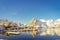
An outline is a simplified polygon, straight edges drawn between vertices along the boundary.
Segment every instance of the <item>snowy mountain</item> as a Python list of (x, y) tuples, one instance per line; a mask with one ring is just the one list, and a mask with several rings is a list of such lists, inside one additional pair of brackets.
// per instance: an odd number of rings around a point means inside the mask
[(50, 27), (54, 27), (59, 24), (60, 24), (60, 19), (54, 20), (50, 19), (52, 20), (47, 20), (41, 19), (39, 20), (35, 18), (34, 18), (29, 22), (28, 22), (27, 26), (36, 26), (37, 27), (44, 26), (48, 27), (46, 26)]
[(57, 27), (55, 26), (60, 24), (60, 19), (54, 20), (53, 19), (49, 20), (40, 19), (41, 22), (45, 22), (45, 26), (46, 25), (49, 27)]
[(44, 22), (41, 20), (39, 20), (35, 18), (34, 18), (29, 22), (28, 22), (27, 26), (39, 27), (43, 25), (46, 26), (47, 26), (46, 22)]

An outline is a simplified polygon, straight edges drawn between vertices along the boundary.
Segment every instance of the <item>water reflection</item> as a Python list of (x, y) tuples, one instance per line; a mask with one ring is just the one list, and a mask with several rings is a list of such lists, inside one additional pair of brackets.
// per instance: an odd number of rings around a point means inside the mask
[(30, 34), (25, 33), (21, 33), (21, 34), (17, 36), (13, 35), (7, 36), (0, 36), (0, 39), (4, 39), (11, 40), (51, 40), (60, 39), (60, 36), (55, 35), (53, 36), (48, 35), (44, 36), (40, 36), (38, 35), (34, 37)]

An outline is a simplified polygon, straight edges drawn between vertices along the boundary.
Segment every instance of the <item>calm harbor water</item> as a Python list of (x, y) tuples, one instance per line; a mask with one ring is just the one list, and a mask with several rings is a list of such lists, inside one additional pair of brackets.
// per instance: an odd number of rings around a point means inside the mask
[(13, 35), (12, 37), (12, 35), (8, 36), (0, 36), (0, 39), (5, 40), (60, 40), (60, 37), (58, 36), (47, 36), (49, 35), (45, 36), (40, 36), (38, 35), (34, 37), (30, 34), (21, 34), (17, 36)]

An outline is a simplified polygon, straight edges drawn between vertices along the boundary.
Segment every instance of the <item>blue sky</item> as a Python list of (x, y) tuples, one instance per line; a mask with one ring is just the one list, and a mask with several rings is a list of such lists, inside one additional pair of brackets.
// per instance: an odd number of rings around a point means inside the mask
[(60, 1), (58, 0), (0, 0), (0, 18), (6, 18), (10, 21), (21, 21), (25, 23), (29, 21), (34, 17), (38, 19), (42, 18), (43, 19), (56, 19), (60, 18)]

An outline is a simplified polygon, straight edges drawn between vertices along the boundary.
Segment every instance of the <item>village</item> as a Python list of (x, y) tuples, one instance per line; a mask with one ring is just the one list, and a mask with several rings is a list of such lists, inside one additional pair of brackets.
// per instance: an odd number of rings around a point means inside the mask
[(0, 34), (1, 34), (5, 36), (13, 35), (17, 35), (21, 33), (22, 32), (24, 32), (32, 34), (33, 36), (36, 35), (37, 29), (34, 27), (29, 27), (26, 25), (19, 23), (10, 22), (6, 19), (0, 19)]

